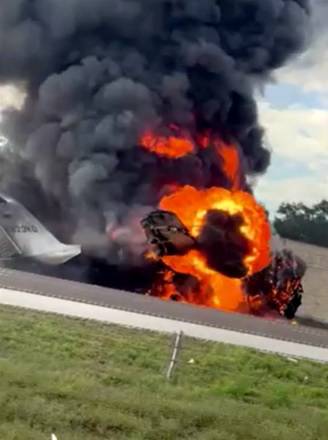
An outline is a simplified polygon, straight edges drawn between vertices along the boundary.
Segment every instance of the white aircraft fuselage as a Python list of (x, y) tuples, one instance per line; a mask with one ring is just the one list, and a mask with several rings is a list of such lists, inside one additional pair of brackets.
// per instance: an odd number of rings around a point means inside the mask
[(19, 257), (23, 257), (39, 261), (46, 264), (53, 265), (58, 265), (63, 264), (75, 257), (81, 254), (81, 246), (77, 245), (67, 245), (62, 243), (35, 218), (22, 204), (12, 198), (0, 193), (0, 260), (10, 260)]

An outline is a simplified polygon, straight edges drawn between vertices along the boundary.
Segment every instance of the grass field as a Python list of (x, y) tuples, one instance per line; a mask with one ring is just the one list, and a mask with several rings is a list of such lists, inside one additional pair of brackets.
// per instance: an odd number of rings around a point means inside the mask
[(163, 440), (186, 439), (195, 440), (328, 440), (328, 366), (303, 361), (296, 363), (274, 356), (259, 354), (246, 349), (184, 339), (179, 366), (171, 384), (165, 381), (165, 372), (173, 338), (163, 335), (81, 321), (0, 307), (0, 440), (49, 440), (52, 431), (61, 440), (131, 439)]

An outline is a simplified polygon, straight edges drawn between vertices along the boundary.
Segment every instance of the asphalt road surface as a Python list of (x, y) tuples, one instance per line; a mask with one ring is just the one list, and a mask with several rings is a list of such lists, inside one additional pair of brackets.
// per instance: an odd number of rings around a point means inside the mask
[(127, 292), (39, 275), (0, 267), (0, 288), (23, 292), (65, 300), (75, 303), (82, 303), (118, 311), (123, 311), (144, 316), (143, 321), (147, 320), (147, 316), (162, 318), (173, 321), (187, 323), (214, 329), (220, 329), (278, 340), (300, 344), (313, 347), (328, 348), (328, 330), (315, 328), (299, 325), (294, 325), (289, 322), (281, 320), (269, 320), (252, 316), (232, 313), (225, 313), (216, 310), (171, 302), (166, 302), (159, 299)]

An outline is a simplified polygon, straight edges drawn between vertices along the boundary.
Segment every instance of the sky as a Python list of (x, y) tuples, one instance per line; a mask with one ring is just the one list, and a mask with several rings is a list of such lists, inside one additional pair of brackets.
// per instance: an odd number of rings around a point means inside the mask
[(328, 5), (326, 0), (312, 0), (318, 4), (313, 20), (315, 33), (311, 38), (311, 42), (305, 52), (275, 74), (274, 81), (265, 90), (264, 94), (258, 98), (260, 119), (266, 130), (267, 143), (273, 152), (271, 166), (267, 173), (256, 182), (255, 193), (257, 198), (267, 206), (273, 214), (282, 202), (303, 202), (311, 205), (328, 197), (328, 55), (328, 31), (325, 27), (328, 16)]
[[(268, 146), (272, 151), (272, 163), (267, 173), (256, 180), (255, 185), (255, 193), (257, 197), (273, 215), (282, 202), (297, 202), (301, 201), (310, 205), (328, 197), (328, 80), (328, 30), (325, 29), (328, 16), (328, 0), (311, 0), (317, 3), (316, 13), (313, 18), (313, 29), (318, 30), (311, 38), (311, 42), (307, 50), (282, 69), (276, 72), (271, 82), (258, 97), (260, 121), (266, 130), (266, 141)], [(24, 101), (24, 95), (11, 85), (4, 87), (0, 87), (0, 111), (11, 103), (19, 107)], [(0, 146), (2, 141), (0, 137)]]

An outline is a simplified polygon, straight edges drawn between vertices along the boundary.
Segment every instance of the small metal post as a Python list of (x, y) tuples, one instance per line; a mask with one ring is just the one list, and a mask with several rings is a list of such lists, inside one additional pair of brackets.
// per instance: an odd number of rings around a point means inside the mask
[(166, 376), (166, 379), (169, 380), (171, 379), (174, 368), (177, 362), (177, 358), (181, 347), (181, 341), (183, 336), (183, 332), (181, 330), (176, 336), (172, 354), (171, 360), (169, 364)]

